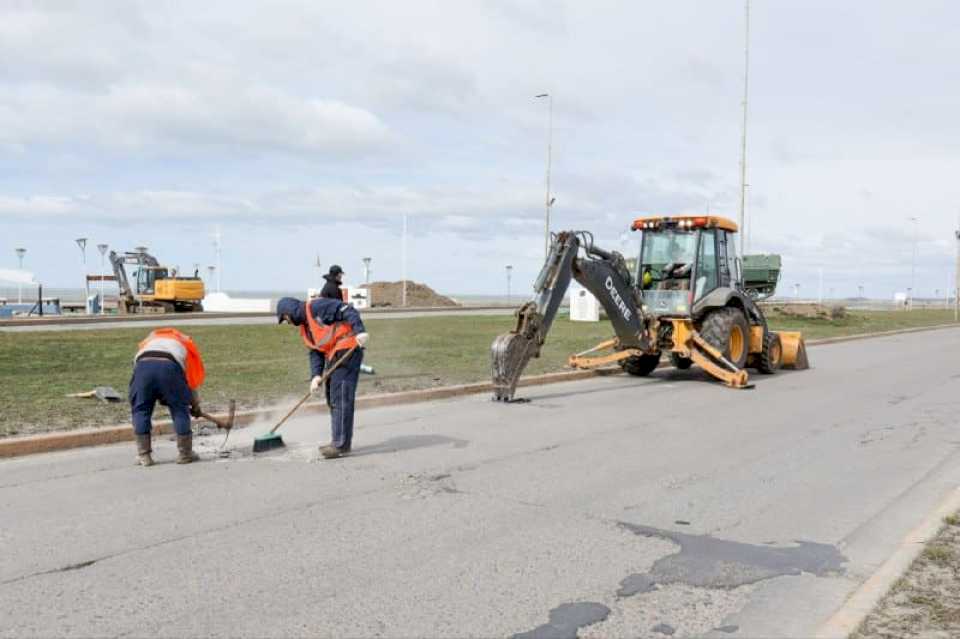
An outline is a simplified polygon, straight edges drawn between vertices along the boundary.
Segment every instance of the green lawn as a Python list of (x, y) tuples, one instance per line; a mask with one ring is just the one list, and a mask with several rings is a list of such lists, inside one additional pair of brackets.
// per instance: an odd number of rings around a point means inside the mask
[[(121, 423), (130, 417), (125, 403), (106, 405), (92, 399), (65, 398), (66, 393), (85, 391), (99, 385), (112, 386), (125, 395), (137, 343), (150, 329), (126, 328), (119, 329), (52, 332), (0, 333), (0, 436)], [(511, 328), (514, 320), (506, 316), (427, 317), (408, 319), (371, 319), (366, 322), (371, 338), (365, 362), (376, 368), (376, 376), (361, 376), (360, 393), (385, 392), (489, 380), (489, 346), (494, 336)], [(259, 325), (255, 326), (193, 326), (188, 331), (200, 346), (209, 373), (201, 394), (207, 409), (223, 409), (228, 399), (235, 398), (241, 409), (273, 404), (280, 398), (298, 396), (307, 390), (308, 375), (307, 355), (296, 332), (288, 326)], [(775, 328), (801, 330), (810, 338), (887, 330), (902, 327), (952, 322), (952, 311), (855, 312), (840, 320), (796, 320), (774, 317), (770, 321)], [(568, 354), (585, 349), (611, 335), (607, 322), (578, 324), (558, 317), (540, 359), (528, 366), (527, 375), (563, 370)]]

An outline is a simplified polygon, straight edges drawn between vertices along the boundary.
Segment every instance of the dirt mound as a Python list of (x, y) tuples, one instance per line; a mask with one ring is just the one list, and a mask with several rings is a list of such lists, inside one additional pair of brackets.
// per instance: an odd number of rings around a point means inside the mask
[(770, 303), (769, 308), (771, 314), (786, 318), (835, 320), (845, 318), (846, 312), (844, 307), (839, 305), (829, 306), (813, 303), (796, 303), (786, 304)]
[[(427, 285), (407, 280), (407, 307), (433, 307), (460, 306), (457, 302), (445, 296), (440, 295)], [(372, 282), (368, 286), (373, 307), (402, 307), (403, 295), (403, 281), (395, 282)]]

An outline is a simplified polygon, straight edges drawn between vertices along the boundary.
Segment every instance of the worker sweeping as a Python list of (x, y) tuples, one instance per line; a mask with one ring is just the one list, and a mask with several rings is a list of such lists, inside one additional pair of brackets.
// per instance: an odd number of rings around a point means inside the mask
[(320, 448), (320, 454), (327, 459), (337, 458), (349, 453), (352, 447), (355, 397), (364, 349), (369, 337), (363, 324), (360, 314), (354, 307), (339, 300), (320, 298), (305, 302), (292, 298), (282, 298), (277, 305), (278, 323), (286, 322), (298, 327), (304, 344), (308, 348), (311, 375), (310, 390), (315, 393), (321, 384), (324, 367), (338, 364), (326, 383), (326, 396), (331, 416), (331, 443)]
[(157, 401), (167, 406), (174, 424), (179, 455), (177, 459), (178, 464), (190, 463), (198, 459), (192, 449), (192, 436), (190, 416), (200, 417), (201, 411), (197, 390), (205, 379), (204, 365), (197, 346), (190, 337), (173, 328), (160, 328), (150, 333), (139, 345), (129, 389), (133, 426), (136, 438), (139, 463), (144, 466), (153, 466), (151, 438), (153, 410)]

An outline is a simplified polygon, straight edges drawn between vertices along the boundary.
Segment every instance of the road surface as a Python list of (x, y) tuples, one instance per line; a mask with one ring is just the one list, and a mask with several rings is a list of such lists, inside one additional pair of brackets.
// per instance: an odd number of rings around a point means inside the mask
[(157, 443), (157, 467), (134, 468), (132, 443), (0, 461), (0, 568), (1, 636), (299, 636), (476, 637), (513, 636), (660, 637), (807, 637), (887, 558), (906, 533), (959, 484), (960, 330), (941, 330), (811, 348), (812, 370), (758, 378), (755, 391), (731, 391), (692, 371), (659, 370), (648, 380), (618, 376), (521, 390), (530, 403), (505, 405), (480, 397), (362, 411), (352, 458), (316, 462), (316, 444), (327, 430), (325, 418), (296, 419), (283, 428), (287, 449), (253, 459), (250, 439), (269, 424), (239, 430), (231, 437), (229, 458), (216, 458), (221, 436), (200, 437), (204, 463), (177, 467), (171, 441)]
[[(163, 326), (179, 326), (255, 325), (276, 324), (276, 316), (272, 314), (256, 314), (248, 316), (234, 315), (219, 316), (215, 314), (205, 317), (195, 314), (182, 317), (174, 315), (158, 315), (153, 319), (146, 319), (142, 316), (124, 319), (108, 319), (92, 321), (81, 316), (74, 319), (62, 318), (39, 320), (29, 324), (16, 324), (17, 320), (0, 320), (0, 332), (22, 332), (96, 330), (120, 328), (149, 328)], [(492, 315), (509, 315), (515, 312), (515, 307), (457, 307), (443, 310), (431, 309), (390, 310), (374, 309), (363, 311), (364, 317), (371, 319), (398, 319), (431, 316)]]

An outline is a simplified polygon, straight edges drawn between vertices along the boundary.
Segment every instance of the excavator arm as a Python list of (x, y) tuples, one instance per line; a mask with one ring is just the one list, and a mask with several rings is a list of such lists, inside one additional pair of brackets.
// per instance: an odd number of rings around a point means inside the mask
[(513, 399), (519, 378), (531, 359), (538, 357), (571, 281), (575, 279), (595, 296), (603, 306), (616, 332), (615, 346), (620, 349), (635, 349), (646, 350), (650, 344), (646, 319), (643, 315), (625, 261), (619, 253), (606, 251), (594, 246), (592, 234), (582, 231), (565, 231), (553, 235), (551, 247), (544, 266), (535, 282), (533, 299), (522, 306), (516, 312), (517, 321), (515, 329), (497, 337), (491, 346), (494, 400), (509, 401)]

